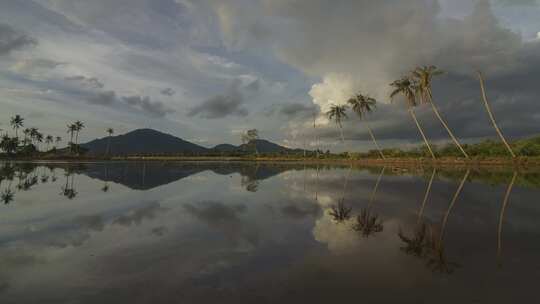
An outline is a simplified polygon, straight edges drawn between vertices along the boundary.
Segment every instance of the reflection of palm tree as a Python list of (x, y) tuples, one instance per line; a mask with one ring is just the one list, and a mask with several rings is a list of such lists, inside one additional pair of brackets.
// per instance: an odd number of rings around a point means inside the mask
[(346, 221), (350, 219), (351, 215), (352, 207), (347, 207), (344, 202), (344, 199), (341, 199), (336, 206), (332, 206), (331, 209), (329, 213), (332, 217), (337, 223), (341, 223)]
[(373, 214), (371, 210), (374, 202), (376, 194), (385, 171), (387, 167), (383, 167), (378, 177), (375, 185), (370, 197), (370, 200), (367, 208), (362, 209), (360, 215), (358, 215), (356, 219), (356, 223), (353, 227), (354, 230), (361, 233), (364, 237), (368, 237), (375, 233), (383, 231), (383, 222), (377, 214)]
[(436, 174), (436, 168), (433, 168), (432, 174), (427, 187), (421, 207), (418, 213), (416, 227), (415, 227), (413, 236), (409, 237), (404, 234), (401, 228), (399, 229), (398, 236), (405, 244), (405, 246), (400, 248), (407, 254), (411, 254), (418, 257), (423, 257), (427, 254), (427, 250), (430, 246), (429, 242), (430, 240), (427, 235), (428, 226), (422, 222), (423, 215), (431, 190), (434, 178)]
[(72, 199), (76, 197), (78, 193), (77, 192), (74, 187), (74, 174), (69, 170), (71, 169), (67, 169), (66, 174), (66, 182), (64, 186), (62, 188), (62, 192), (61, 194), (71, 200)]
[(430, 252), (427, 258), (427, 266), (436, 272), (451, 274), (459, 265), (456, 263), (449, 261), (445, 254), (444, 241), (445, 232), (447, 223), (452, 210), (459, 196), (470, 173), (470, 168), (465, 174), (460, 183), (444, 216), (441, 227), (439, 231), (439, 236), (437, 237), (436, 233), (432, 233), (436, 230), (431, 228), (432, 235), (430, 243)]
[(502, 235), (503, 221), (505, 213), (508, 203), (511, 192), (517, 178), (518, 174), (517, 172), (514, 172), (513, 176), (510, 183), (509, 184), (504, 197), (503, 202), (500, 213), (498, 226), (497, 251), (497, 255), (499, 262), (499, 267), (502, 267)]

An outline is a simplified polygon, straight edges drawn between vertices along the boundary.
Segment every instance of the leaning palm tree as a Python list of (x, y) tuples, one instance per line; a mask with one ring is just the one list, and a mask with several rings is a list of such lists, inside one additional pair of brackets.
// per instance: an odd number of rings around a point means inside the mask
[(433, 100), (432, 87), (432, 83), (433, 77), (444, 73), (435, 66), (424, 66), (422, 67), (417, 67), (412, 73), (412, 77), (417, 85), (417, 94), (419, 94), (421, 102), (430, 104), (435, 114), (451, 138), (454, 143), (459, 149), (465, 158), (469, 158), (468, 154), (465, 151), (445, 121), (440, 114)]
[[(356, 95), (350, 98), (347, 102), (352, 108), (352, 109), (358, 116), (361, 119), (365, 118), (368, 114), (372, 112), (376, 106), (377, 101), (374, 98), (360, 94), (356, 94)], [(367, 120), (364, 120), (368, 132), (382, 159), (386, 159), (381, 149), (378, 144), (372, 131)]]
[(338, 105), (332, 104), (330, 109), (326, 114), (329, 120), (334, 121), (338, 127), (340, 131), (340, 134), (342, 142), (345, 147), (346, 150), (348, 150), (346, 145), (344, 136), (343, 131), (342, 121), (347, 118), (347, 114), (346, 113), (347, 109), (347, 105)]
[(436, 159), (435, 155), (423, 130), (421, 126), (418, 121), (414, 112), (414, 107), (417, 106), (417, 100), (415, 92), (415, 87), (413, 82), (409, 78), (405, 77), (401, 79), (394, 81), (391, 85), (394, 89), (390, 96), (393, 102), (395, 97), (399, 94), (403, 95), (407, 103), (407, 107), (409, 112), (415, 123), (433, 159)]
[(107, 128), (106, 131), (108, 135), (108, 139), (107, 146), (106, 154), (109, 155), (110, 153), (110, 148), (111, 138), (114, 133), (114, 129), (112, 128)]
[(17, 139), (18, 137), (18, 129), (19, 129), (24, 126), (24, 118), (23, 118), (18, 114), (12, 117), (11, 116), (10, 124), (15, 131), (16, 135)]
[(480, 83), (482, 94), (482, 98), (484, 102), (485, 107), (493, 126), (501, 140), (513, 158), (517, 157), (516, 156), (509, 144), (506, 140), (502, 132), (497, 124), (493, 113), (489, 104), (488, 98), (486, 93), (484, 79), (482, 73), (478, 71), (477, 73)]

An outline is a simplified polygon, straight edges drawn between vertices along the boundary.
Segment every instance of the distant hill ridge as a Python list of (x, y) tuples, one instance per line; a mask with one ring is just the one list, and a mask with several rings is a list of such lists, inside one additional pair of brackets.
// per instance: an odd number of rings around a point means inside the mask
[[(187, 141), (175, 136), (151, 129), (138, 129), (125, 134), (97, 139), (80, 145), (87, 150), (89, 155), (100, 155), (105, 154), (110, 140), (110, 155), (117, 155), (142, 154), (197, 154), (226, 153), (254, 151), (253, 146), (244, 144), (239, 146), (228, 144), (222, 144), (218, 145), (213, 148), (207, 148)], [(259, 139), (255, 141), (258, 153), (274, 153), (299, 151), (284, 147), (266, 140)]]

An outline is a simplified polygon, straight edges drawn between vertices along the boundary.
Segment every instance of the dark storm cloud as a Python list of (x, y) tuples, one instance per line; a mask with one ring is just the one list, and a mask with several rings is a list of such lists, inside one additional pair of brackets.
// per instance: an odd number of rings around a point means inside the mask
[(292, 104), (288, 104), (280, 106), (279, 112), (280, 114), (289, 117), (287, 118), (298, 117), (305, 117), (312, 116), (320, 111), (319, 110), (314, 104), (308, 105), (300, 103), (290, 103)]
[(0, 23), (0, 55), (4, 55), (9, 54), (13, 51), (20, 49), (26, 46), (36, 45), (38, 41), (31, 37), (27, 36), (27, 35), (16, 30), (7, 24)]
[(247, 109), (244, 106), (244, 97), (241, 91), (240, 91), (240, 83), (235, 81), (225, 94), (215, 96), (205, 101), (201, 104), (192, 108), (187, 114), (190, 118), (196, 116), (207, 119), (215, 119), (224, 118), (228, 116), (246, 116), (249, 114)]
[(94, 77), (89, 78), (84, 76), (78, 75), (74, 76), (66, 77), (65, 80), (70, 81), (76, 82), (86, 87), (97, 89), (100, 89), (104, 87), (104, 84)]
[(88, 97), (87, 101), (91, 104), (106, 106), (110, 106), (116, 103), (117, 101), (117, 97), (115, 92), (113, 91), (107, 91), (103, 92), (98, 92)]
[(131, 96), (127, 97), (122, 97), (122, 101), (129, 105), (134, 107), (152, 116), (157, 117), (163, 117), (168, 114), (176, 112), (174, 110), (167, 107), (164, 103), (157, 101), (151, 101), (148, 96), (142, 97), (144, 96)]
[(171, 88), (166, 88), (161, 90), (161, 94), (167, 96), (172, 96), (176, 94), (175, 90)]

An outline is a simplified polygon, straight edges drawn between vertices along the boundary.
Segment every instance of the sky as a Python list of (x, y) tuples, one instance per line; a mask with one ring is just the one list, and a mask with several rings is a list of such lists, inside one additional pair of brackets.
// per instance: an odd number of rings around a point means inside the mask
[[(421, 139), (401, 100), (389, 101), (390, 83), (420, 65), (435, 65), (446, 72), (434, 80), (434, 100), (456, 135), (466, 143), (496, 136), (482, 104), (476, 71), (482, 71), (495, 115), (505, 134), (512, 140), (538, 134), (540, 122), (540, 17), (540, 0), (167, 0), (0, 0), (0, 129), (9, 129), (9, 117), (18, 114), (25, 116), (25, 127), (39, 127), (44, 133), (67, 137), (66, 124), (80, 119), (87, 125), (80, 137), (82, 142), (106, 135), (105, 128), (113, 127), (118, 135), (138, 128), (154, 128), (207, 147), (223, 143), (239, 144), (241, 132), (256, 127), (262, 137), (290, 147), (315, 147), (319, 141), (322, 148), (339, 151), (345, 148), (339, 141), (339, 130), (323, 116), (330, 105), (344, 103), (350, 95), (361, 91), (378, 99), (378, 108), (367, 120), (384, 147), (411, 147), (420, 143)], [(343, 125), (349, 148), (364, 152), (373, 148), (366, 129), (358, 119), (351, 115)], [(428, 106), (424, 105), (415, 110), (431, 141), (441, 144), (450, 140)], [(318, 112), (317, 129), (313, 128), (313, 114)]]

